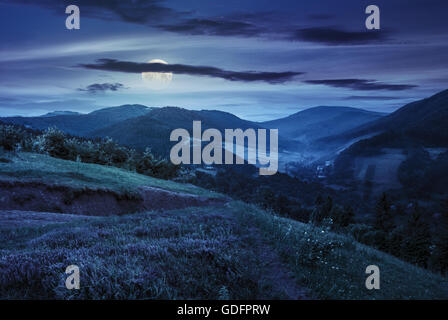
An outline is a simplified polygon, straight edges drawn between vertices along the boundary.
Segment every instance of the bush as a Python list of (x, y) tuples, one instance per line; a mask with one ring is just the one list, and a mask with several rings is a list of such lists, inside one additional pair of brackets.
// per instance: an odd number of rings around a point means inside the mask
[(51, 156), (58, 158), (66, 159), (70, 159), (70, 150), (66, 143), (67, 137), (63, 132), (56, 128), (48, 128), (42, 135), (38, 136), (35, 142), (35, 146), (36, 150), (42, 153), (45, 153)]
[(101, 159), (105, 164), (110, 165), (115, 165), (113, 164), (121, 165), (125, 163), (129, 158), (129, 152), (126, 148), (121, 146), (115, 142), (110, 138), (106, 138), (99, 146), (100, 151)]
[(53, 127), (48, 129), (41, 134), (13, 125), (0, 125), (0, 150), (11, 151), (21, 149), (27, 151), (31, 151), (46, 154), (56, 158), (60, 158), (65, 160), (80, 161), (87, 163), (93, 163), (103, 165), (108, 165), (137, 171), (139, 173), (163, 179), (171, 179), (177, 177), (179, 174), (180, 167), (174, 165), (170, 162), (153, 154), (149, 148), (142, 154), (133, 149), (118, 144), (110, 138), (93, 140), (76, 137), (70, 137), (60, 130)]
[(19, 127), (10, 125), (0, 125), (0, 147), (7, 151), (15, 151), (18, 147), (22, 147), (28, 144), (28, 140), (30, 139), (30, 135), (23, 129)]
[(147, 148), (142, 157), (138, 161), (136, 165), (136, 171), (139, 173), (156, 177), (158, 178), (167, 179), (175, 177), (178, 173), (179, 167), (174, 165), (168, 161), (164, 159), (157, 157), (153, 154), (149, 148)]

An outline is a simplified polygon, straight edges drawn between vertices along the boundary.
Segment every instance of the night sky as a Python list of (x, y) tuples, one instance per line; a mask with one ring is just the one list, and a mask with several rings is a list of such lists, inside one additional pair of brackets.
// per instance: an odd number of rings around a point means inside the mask
[[(218, 109), (252, 120), (266, 120), (285, 116), (307, 108), (320, 105), (357, 107), (375, 111), (390, 112), (411, 101), (422, 98), (448, 88), (448, 0), (339, 0), (286, 1), (282, 0), (183, 0), (171, 1), (89, 0), (75, 1), (39, 0), (0, 0), (0, 116), (37, 115), (56, 110), (88, 112), (101, 107), (125, 104), (143, 104), (149, 106), (176, 106), (192, 109)], [(174, 79), (166, 88), (156, 90), (142, 80), (141, 71), (171, 71)], [(65, 7), (71, 4), (79, 5), (81, 13), (81, 30), (67, 30), (65, 26)], [(372, 3), (380, 7), (381, 13), (381, 30), (367, 30), (365, 26), (365, 8)], [(147, 61), (159, 58), (167, 62), (168, 66), (148, 66)]]

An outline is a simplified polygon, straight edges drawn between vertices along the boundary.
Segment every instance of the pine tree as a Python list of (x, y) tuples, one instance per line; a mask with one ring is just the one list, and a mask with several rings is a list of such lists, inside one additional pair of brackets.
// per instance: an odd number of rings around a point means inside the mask
[(316, 205), (310, 217), (310, 221), (311, 223), (316, 225), (320, 225), (325, 218), (330, 217), (333, 206), (333, 202), (332, 198), (329, 196), (324, 200), (326, 201), (316, 201), (316, 203), (321, 203)]
[(427, 267), (427, 263), (430, 256), (431, 237), (429, 225), (423, 218), (422, 212), (418, 205), (416, 204), (407, 224), (403, 241), (403, 251), (402, 255), (406, 260), (423, 267)]
[(442, 214), (438, 219), (434, 237), (434, 242), (435, 248), (432, 257), (433, 264), (437, 270), (444, 274), (448, 274), (448, 198), (442, 205)]
[(342, 227), (345, 227), (349, 225), (350, 224), (354, 223), (354, 215), (355, 217), (354, 211), (352, 207), (347, 205), (341, 210), (339, 215), (336, 217), (334, 217), (335, 223), (336, 224)]
[(375, 208), (375, 227), (380, 230), (382, 230), (386, 232), (390, 232), (394, 227), (394, 223), (390, 208), (390, 204), (386, 194), (387, 193), (383, 193), (381, 197), (378, 201)]

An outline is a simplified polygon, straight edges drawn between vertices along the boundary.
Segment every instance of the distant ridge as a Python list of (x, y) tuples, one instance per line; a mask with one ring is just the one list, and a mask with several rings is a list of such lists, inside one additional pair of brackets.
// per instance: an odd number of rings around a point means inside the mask
[(262, 128), (257, 124), (253, 122), (241, 119), (234, 115), (226, 112), (213, 110), (203, 110), (199, 111), (193, 110), (189, 110), (177, 107), (165, 107), (161, 108), (155, 108), (143, 116), (132, 118), (97, 130), (92, 132), (92, 136), (99, 137), (110, 137), (122, 144), (124, 144), (139, 149), (143, 149), (150, 146), (154, 152), (165, 154), (169, 153), (170, 145), (169, 137), (172, 130), (179, 128), (183, 128), (191, 132), (193, 121), (201, 121), (202, 129), (213, 128), (223, 131), (228, 128), (240, 128), (244, 130), (250, 128)]
[(270, 128), (278, 128), (281, 135), (293, 139), (305, 142), (310, 142), (321, 138), (340, 134), (349, 130), (384, 117), (387, 114), (369, 111), (362, 109), (349, 107), (329, 106), (318, 106), (301, 111), (284, 118), (260, 123), (263, 126)]
[[(364, 137), (373, 136), (381, 134), (385, 135), (389, 135), (388, 142), (390, 145), (395, 140), (400, 139), (410, 143), (431, 146), (448, 146), (448, 90), (444, 90), (430, 97), (410, 103), (390, 114), (373, 122), (365, 124), (342, 133), (339, 135), (322, 139), (321, 143), (330, 143), (337, 144), (346, 143)], [(377, 139), (378, 141), (379, 137), (374, 137), (370, 139)]]
[(26, 126), (33, 129), (44, 130), (50, 127), (56, 127), (63, 131), (73, 135), (84, 136), (89, 136), (90, 132), (94, 131), (99, 129), (134, 117), (138, 117), (144, 115), (153, 109), (136, 103), (135, 105), (124, 105), (116, 107), (110, 107), (96, 110), (87, 114), (81, 114), (69, 111), (61, 111), (51, 112), (46, 115), (38, 117), (8, 117), (0, 118), (0, 121)]
[(49, 117), (65, 115), (81, 115), (81, 113), (72, 111), (53, 111), (40, 116), (41, 117)]

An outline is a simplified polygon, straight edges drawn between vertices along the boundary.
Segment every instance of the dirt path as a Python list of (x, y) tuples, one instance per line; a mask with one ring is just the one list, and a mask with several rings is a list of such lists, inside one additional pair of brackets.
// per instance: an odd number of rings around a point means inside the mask
[(272, 286), (272, 290), (284, 299), (291, 300), (307, 300), (312, 299), (307, 289), (298, 285), (293, 273), (289, 270), (281, 260), (281, 259), (272, 246), (264, 239), (260, 230), (256, 228), (251, 228), (247, 231), (255, 236), (256, 242), (254, 248), (255, 253), (259, 258), (261, 265), (262, 272), (260, 281), (271, 284)]

